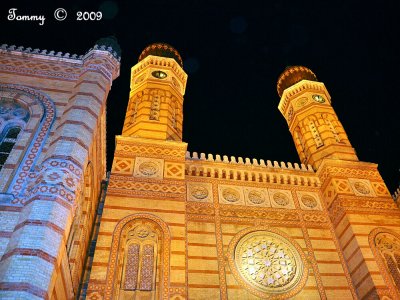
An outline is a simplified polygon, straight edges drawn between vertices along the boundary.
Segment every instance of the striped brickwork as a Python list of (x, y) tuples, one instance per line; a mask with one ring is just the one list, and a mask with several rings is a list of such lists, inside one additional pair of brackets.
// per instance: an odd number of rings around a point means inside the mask
[(352, 147), (345, 131), (339, 119), (331, 105), (331, 98), (324, 84), (320, 82), (306, 80), (302, 80), (288, 88), (283, 92), (278, 108), (286, 119), (301, 161), (305, 164), (311, 164), (316, 170), (322, 162), (324, 158), (331, 157), (344, 160), (353, 161), (358, 161), (355, 151)]
[[(110, 52), (95, 49), (80, 57), (33, 51), (23, 51), (12, 46), (6, 49), (2, 46), (0, 52), (0, 68), (1, 96), (23, 103), (29, 108), (31, 117), (20, 136), (0, 175), (1, 179), (0, 211), (2, 222), (0, 222), (1, 243), (0, 282), (0, 298), (25, 299), (71, 299), (76, 294), (82, 272), (82, 267), (89, 238), (87, 233), (92, 225), (93, 212), (100, 189), (100, 181), (105, 175), (105, 102), (113, 79), (118, 75), (119, 63)], [(76, 223), (76, 217), (82, 220), (77, 227), (81, 229), (77, 239), (73, 241), (70, 253), (66, 250), (72, 223)]]
[[(116, 299), (121, 293), (120, 289), (122, 278), (121, 265), (125, 248), (121, 234), (126, 228), (137, 221), (142, 222), (147, 220), (159, 228), (160, 238), (158, 242), (160, 246), (158, 274), (164, 273), (165, 277), (157, 275), (157, 296), (166, 299), (173, 295), (186, 295), (186, 233), (184, 164), (185, 160), (186, 144), (181, 142), (164, 142), (152, 140), (119, 136), (117, 140), (116, 150), (105, 202), (92, 265), (87, 293), (88, 297), (97, 294), (101, 294), (107, 299)], [(149, 173), (154, 170), (145, 167), (154, 162), (157, 169), (154, 174)]]
[[(379, 262), (381, 258), (374, 254), (374, 242), (371, 238), (371, 233), (378, 228), (399, 234), (400, 212), (396, 204), (393, 200), (377, 170), (377, 165), (366, 163), (339, 162), (326, 159), (318, 172), (323, 183), (322, 187), (330, 216), (344, 256), (346, 260), (359, 299), (371, 299), (385, 296), (393, 298), (399, 297), (390, 275), (385, 277), (387, 270), (385, 265)], [(356, 183), (362, 183), (368, 188), (367, 193)]]

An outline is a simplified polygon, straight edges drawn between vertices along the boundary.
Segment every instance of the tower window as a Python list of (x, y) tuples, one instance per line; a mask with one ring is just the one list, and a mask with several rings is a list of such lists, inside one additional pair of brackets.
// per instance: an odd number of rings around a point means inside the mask
[(160, 70), (157, 70), (152, 72), (152, 76), (157, 78), (160, 79), (165, 79), (167, 77), (167, 73), (164, 72)]

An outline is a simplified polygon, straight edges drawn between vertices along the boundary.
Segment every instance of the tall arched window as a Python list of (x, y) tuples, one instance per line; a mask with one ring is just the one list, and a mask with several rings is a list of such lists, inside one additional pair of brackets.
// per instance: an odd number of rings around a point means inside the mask
[(390, 233), (386, 232), (381, 232), (376, 235), (374, 241), (375, 239), (375, 247), (379, 252), (391, 276), (396, 287), (400, 290), (400, 240), (395, 236)]
[(122, 259), (120, 263), (121, 267), (120, 269), (119, 282), (120, 290), (118, 299), (157, 299), (160, 292), (157, 288), (160, 278), (160, 272), (156, 266), (160, 267), (160, 262), (161, 249), (160, 245), (161, 233), (159, 227), (152, 222), (142, 219), (128, 225), (122, 237), (124, 244), (121, 255)]
[(28, 120), (30, 115), (28, 110), (12, 99), (2, 97), (0, 100), (0, 170), (2, 169), (7, 160), (10, 155), (20, 133), (25, 126)]

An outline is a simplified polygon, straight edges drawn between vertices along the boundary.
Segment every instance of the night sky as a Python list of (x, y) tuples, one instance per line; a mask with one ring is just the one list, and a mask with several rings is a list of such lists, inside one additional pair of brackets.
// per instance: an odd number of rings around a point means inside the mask
[[(108, 170), (114, 149), (114, 136), (121, 133), (129, 92), (130, 68), (135, 64), (142, 50), (150, 43), (165, 42), (174, 46), (182, 56), (185, 70), (189, 75), (184, 104), (184, 139), (191, 151), (291, 162), (300, 162), (286, 122), (277, 108), (279, 98), (276, 91), (276, 82), (282, 71), (289, 65), (303, 65), (314, 71), (320, 81), (324, 82), (332, 98), (333, 107), (339, 117), (360, 160), (378, 163), (380, 172), (392, 193), (400, 184), (400, 111), (398, 89), (400, 85), (399, 67), (400, 9), (399, 1), (318, 1), (208, 1), (204, 0), (190, 1), (93, 1), (83, 0), (76, 4), (72, 0), (62, 4), (41, 1), (2, 1), (0, 13), (1, 36), (0, 43), (80, 54), (84, 54), (100, 38), (114, 35), (122, 48), (121, 75), (114, 82), (108, 100)], [(45, 15), (46, 19), (42, 27), (36, 22), (7, 21), (9, 8), (17, 8), (19, 14)], [(77, 11), (103, 11), (102, 21), (76, 21)], [(68, 11), (68, 18), (62, 22), (54, 20), (53, 13), (60, 6)]]

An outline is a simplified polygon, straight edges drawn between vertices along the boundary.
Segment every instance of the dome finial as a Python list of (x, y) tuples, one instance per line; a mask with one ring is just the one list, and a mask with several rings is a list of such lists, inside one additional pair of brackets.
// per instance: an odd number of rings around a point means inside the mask
[(316, 75), (309, 69), (305, 67), (301, 66), (288, 66), (279, 77), (278, 80), (277, 85), (277, 89), (279, 97), (281, 97), (285, 89), (286, 89), (302, 80), (318, 81)]
[(177, 50), (170, 45), (165, 43), (153, 43), (145, 48), (142, 52), (139, 57), (139, 62), (148, 56), (151, 55), (163, 57), (173, 58), (182, 68), (183, 64), (182, 59), (180, 55)]

